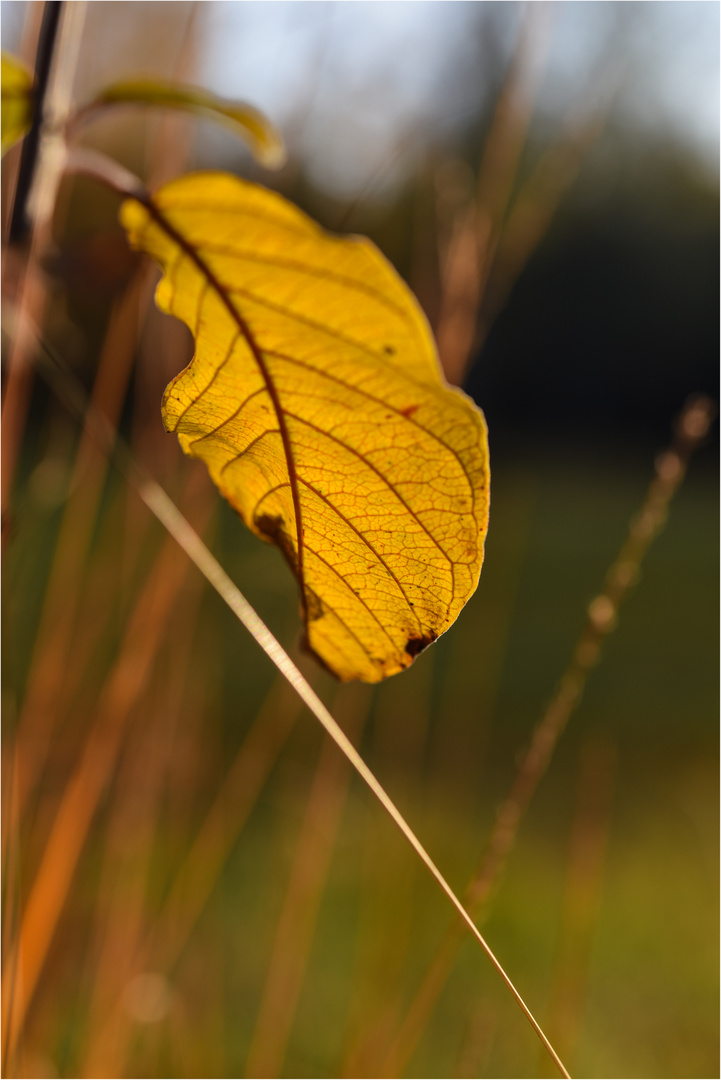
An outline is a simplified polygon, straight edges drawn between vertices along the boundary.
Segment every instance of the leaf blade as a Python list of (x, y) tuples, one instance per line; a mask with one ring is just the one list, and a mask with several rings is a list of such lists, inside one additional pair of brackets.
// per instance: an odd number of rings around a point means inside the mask
[(182, 319), (196, 337), (196, 357), (166, 390), (162, 407), (167, 430), (175, 431), (185, 452), (205, 460), (215, 484), (259, 537), (279, 545), (299, 582), (309, 647), (342, 679), (379, 680), (408, 666), (419, 652), (448, 628), (476, 587), (482, 563), (489, 502), (488, 448), (484, 417), (468, 397), (444, 385), (428, 326), (408, 289), (370, 241), (330, 236), (279, 195), (224, 174), (197, 174), (168, 184), (147, 203), (129, 199), (120, 214), (132, 244), (154, 257), (165, 269), (155, 297), (161, 309)]

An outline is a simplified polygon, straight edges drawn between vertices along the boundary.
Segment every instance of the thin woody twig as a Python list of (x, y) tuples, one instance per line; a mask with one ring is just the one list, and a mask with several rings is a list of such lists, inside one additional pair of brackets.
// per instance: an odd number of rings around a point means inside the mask
[(31, 227), (27, 204), (39, 154), (41, 131), (44, 119), (45, 102), (63, 5), (61, 0), (48, 0), (44, 6), (35, 64), (34, 111), (31, 127), (23, 143), (15, 197), (9, 231), (9, 241), (14, 244), (24, 239)]
[[(1, 499), (3, 512), (8, 506), (19, 446), (30, 396), (32, 370), (27, 353), (33, 344), (24, 331), (30, 322), (42, 323), (46, 300), (46, 289), (40, 269), (41, 256), (48, 245), (57, 192), (63, 172), (66, 151), (60, 128), (70, 108), (76, 63), (87, 5), (86, 0), (76, 0), (70, 5), (47, 5), (48, 23), (44, 24), (39, 49), (43, 65), (38, 64), (38, 80), (42, 70), (47, 89), (43, 91), (36, 109), (35, 126), (28, 137), (32, 141), (23, 157), (28, 163), (16, 189), (17, 216), (13, 211), (11, 239), (28, 238), (28, 251), (14, 290), (17, 306), (28, 319), (20, 321), (10, 347), (7, 362), (8, 372), (2, 407)], [(33, 150), (33, 139), (38, 139), (38, 146)]]

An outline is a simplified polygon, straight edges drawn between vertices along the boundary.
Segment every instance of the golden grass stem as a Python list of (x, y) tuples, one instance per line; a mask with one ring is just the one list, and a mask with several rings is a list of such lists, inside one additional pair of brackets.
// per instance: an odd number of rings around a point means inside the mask
[[(144, 703), (144, 734), (132, 740), (116, 783), (106, 842), (101, 890), (108, 898), (98, 919), (96, 933), (99, 945), (92, 973), (92, 995), (88, 1011), (87, 1030), (89, 1035), (80, 1076), (124, 1076), (128, 1029), (132, 1021), (123, 1007), (114, 1008), (133, 976), (155, 968), (138, 966), (137, 959), (146, 928), (145, 902), (162, 795), (167, 779), (188, 681), (176, 672), (192, 672), (195, 628), (202, 582), (192, 577), (183, 592), (182, 617), (172, 621), (165, 651), (173, 657), (169, 668), (162, 664), (154, 682), (164, 707), (156, 709), (156, 694)], [(210, 504), (204, 510), (210, 515)]]
[[(107, 458), (98, 451), (96, 442), (85, 426), (81, 436), (69, 486), (70, 496), (64, 512), (55, 550), (30, 668), (30, 675), (17, 726), (18, 788), (18, 809), (21, 819), (43, 768), (57, 718), (68, 695), (67, 678), (79, 677), (77, 665), (67, 663), (81, 592), (82, 580), (107, 472)], [(113, 310), (92, 393), (93, 404), (115, 427), (120, 415), (134, 356), (140, 312), (149, 296), (150, 278), (144, 271), (133, 280)]]
[(302, 704), (284, 679), (272, 688), (241, 746), (196, 837), (176, 874), (147, 947), (161, 970), (168, 970), (175, 965), (217, 882), (221, 872), (300, 714)]
[[(96, 719), (80, 761), (64, 793), (23, 913), (18, 938), (6, 961), (3, 977), (3, 1028), (8, 1044), (8, 1055), (11, 1060), (72, 880), (89, 829), (99, 801), (111, 777), (130, 712), (146, 685), (155, 653), (188, 566), (168, 538), (148, 579), (126, 631), (123, 646), (98, 703)], [(19, 967), (14, 993), (10, 993), (9, 974), (16, 962)]]
[(476, 319), (492, 267), (517, 175), (521, 157), (533, 111), (550, 37), (552, 6), (546, 2), (527, 5), (522, 19), (513, 54), (497, 101), (478, 172), (475, 198), (460, 215), (445, 263), (437, 335), (439, 351), (445, 375), (451, 384), (460, 385), (463, 380), (475, 334)]
[(597, 103), (593, 114), (583, 122), (569, 121), (558, 140), (544, 151), (528, 179), (524, 182), (509, 209), (479, 307), (474, 319), (477, 324), (467, 356), (478, 355), (494, 322), (519, 276), (548, 230), (554, 215), (563, 197), (574, 182), (587, 153), (600, 136), (605, 122), (608, 104), (605, 100), (600, 108)]
[[(19, 817), (17, 793), (17, 772), (15, 754), (11, 751), (8, 772), (3, 781), (3, 828), (9, 838), (3, 849), (2, 954), (5, 959), (12, 954), (12, 945), (17, 933), (21, 907), (21, 895), (19, 827)], [(4, 966), (3, 975), (6, 980), (5, 989), (9, 997), (9, 1008), (5, 1018), (8, 1026), (13, 1023), (13, 1003), (17, 1000), (18, 964), (16, 954), (10, 963)], [(11, 1048), (3, 1025), (2, 1050), (2, 1075), (7, 1076)]]
[[(368, 817), (365, 830), (361, 909), (356, 949), (357, 961), (353, 981), (356, 988), (339, 1073), (341, 1077), (375, 1076), (402, 1008), (406, 968), (414, 948), (413, 925), (419, 868), (416, 858), (399, 858), (396, 849), (397, 838), (387, 827), (387, 822), (374, 815)], [(436, 654), (430, 653), (424, 663), (413, 668), (406, 680), (386, 682), (378, 691), (374, 711), (373, 738), (369, 753), (377, 769), (392, 770), (396, 796), (405, 806), (426, 806), (426, 791), (419, 781), (424, 771), (424, 762), (432, 755), (428, 748), (433, 679)], [(387, 868), (379, 878), (377, 871), (379, 865)]]
[[(142, 940), (137, 941), (128, 960), (128, 972), (137, 974), (148, 970), (169, 973), (175, 966), (216, 884), (224, 866), (301, 711), (302, 704), (285, 679), (279, 678), (269, 692), (222, 783), (202, 825), (176, 873), (161, 911)], [(112, 1000), (107, 999), (104, 1014), (99, 1011), (94, 1028), (94, 1036), (86, 1055), (84, 1076), (118, 1073), (129, 1035), (131, 1022), (117, 994)]]
[[(589, 674), (598, 661), (605, 637), (616, 627), (619, 607), (637, 579), (640, 565), (650, 545), (665, 523), (670, 502), (682, 482), (692, 453), (705, 438), (715, 415), (715, 407), (707, 397), (698, 396), (689, 400), (679, 417), (672, 446), (656, 460), (656, 470), (639, 513), (631, 521), (627, 538), (608, 572), (604, 588), (589, 605), (587, 620), (558, 688), (535, 730), (507, 797), (499, 807), (484, 857), (465, 893), (467, 908), (478, 918), (485, 916), (492, 896), (499, 883), (515, 841), (520, 823), (555, 750), (556, 745), (581, 697)], [(462, 936), (457, 922), (449, 928), (408, 1010), (384, 1064), (384, 1075), (393, 1076), (402, 1072), (426, 1026), (439, 995), (449, 976)]]

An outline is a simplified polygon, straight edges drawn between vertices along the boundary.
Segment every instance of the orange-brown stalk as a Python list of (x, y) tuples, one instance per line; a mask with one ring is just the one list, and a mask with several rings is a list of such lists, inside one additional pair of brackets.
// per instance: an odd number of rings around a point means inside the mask
[[(86, 423), (81, 437), (70, 483), (70, 494), (59, 533), (30, 667), (30, 676), (18, 723), (15, 749), (19, 812), (21, 817), (42, 771), (57, 718), (73, 690), (73, 683), (81, 674), (76, 663), (68, 663), (93, 533), (108, 468), (107, 457), (98, 449)], [(116, 427), (120, 415), (135, 353), (140, 313), (149, 298), (150, 277), (144, 270), (135, 277), (113, 310), (104, 346), (101, 352), (92, 398), (93, 405)]]
[(98, 702), (96, 716), (80, 760), (65, 790), (23, 912), (18, 936), (5, 960), (3, 979), (3, 1039), (7, 1049), (6, 1060), (11, 1060), (79, 859), (99, 801), (112, 775), (132, 708), (145, 690), (155, 654), (163, 638), (167, 622), (188, 568), (188, 561), (169, 537), (151, 570), (126, 630), (120, 652)]
[(80, 1074), (84, 1076), (123, 1076), (127, 1046), (124, 1026), (104, 1024), (107, 1013), (122, 997), (132, 977), (138, 973), (135, 962), (148, 922), (147, 902), (148, 882), (162, 795), (168, 781), (189, 674), (193, 669), (193, 648), (199, 602), (202, 591), (200, 579), (192, 575), (186, 584), (180, 606), (182, 618), (172, 619), (167, 647), (168, 663), (159, 667), (143, 710), (144, 724), (136, 724), (114, 790), (99, 897), (96, 931), (97, 948), (92, 970), (92, 991), (87, 1020), (88, 1041)]
[(485, 291), (512, 196), (543, 70), (550, 31), (551, 4), (540, 3), (527, 5), (516, 41), (515, 48), (495, 108), (490, 130), (485, 142), (477, 179), (475, 198), (459, 216), (443, 266), (441, 303), (436, 333), (441, 360), (446, 377), (451, 384), (458, 385), (462, 382), (473, 344), (478, 310)]
[[(176, 873), (160, 913), (128, 954), (130, 972), (135, 974), (148, 970), (170, 973), (175, 966), (214, 888), (237, 839), (302, 709), (302, 705), (285, 680), (279, 679), (274, 685), (241, 746), (190, 848)], [(98, 1017), (87, 1053), (84, 1075), (119, 1072), (130, 1034), (130, 1019), (123, 1009), (119, 993), (105, 1002), (105, 1010)]]

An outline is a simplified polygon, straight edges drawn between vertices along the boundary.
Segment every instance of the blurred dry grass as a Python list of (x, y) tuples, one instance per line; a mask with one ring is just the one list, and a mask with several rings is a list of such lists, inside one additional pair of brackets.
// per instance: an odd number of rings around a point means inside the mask
[[(5, 1076), (380, 1076), (448, 927), (446, 907), (382, 815), (289, 691), (102, 457), (84, 431), (38, 386), (17, 436), (19, 451), (4, 530), (3, 952)], [(515, 854), (488, 914), (487, 936), (579, 1075), (711, 1075), (717, 1070), (717, 815), (714, 650), (715, 498), (703, 476), (692, 475), (635, 595), (520, 831)], [(586, 457), (577, 449), (558, 459), (547, 453), (503, 461), (495, 471), (492, 526), (482, 587), (456, 626), (406, 674), (378, 688), (338, 687), (301, 657), (299, 662), (457, 888), (472, 877), (527, 740), (571, 654), (589, 600), (599, 588), (654, 470)], [(437, 331), (450, 376), (459, 380), (470, 352), (538, 243), (601, 121), (597, 110), (571, 123), (528, 173), (518, 174), (533, 97), (524, 76), (542, 14), (531, 10), (499, 99), (478, 174), (447, 199), (441, 170), (437, 224)], [(151, 271), (130, 264), (114, 300), (84, 298), (95, 323), (80, 332), (98, 343), (91, 395), (200, 531), (285, 645), (294, 651), (298, 604), (278, 553), (255, 543), (216, 497), (203, 473), (161, 431), (156, 407), (163, 386), (188, 358), (187, 335), (151, 308)], [(546, 1069), (533, 1036), (479, 955), (463, 944), (395, 1065), (413, 1076), (535, 1075)], [(75, 337), (61, 280), (43, 277), (53, 341), (73, 354)], [(166, 125), (150, 173), (182, 168), (183, 141)], [(178, 55), (179, 73), (192, 67), (192, 32)]]

